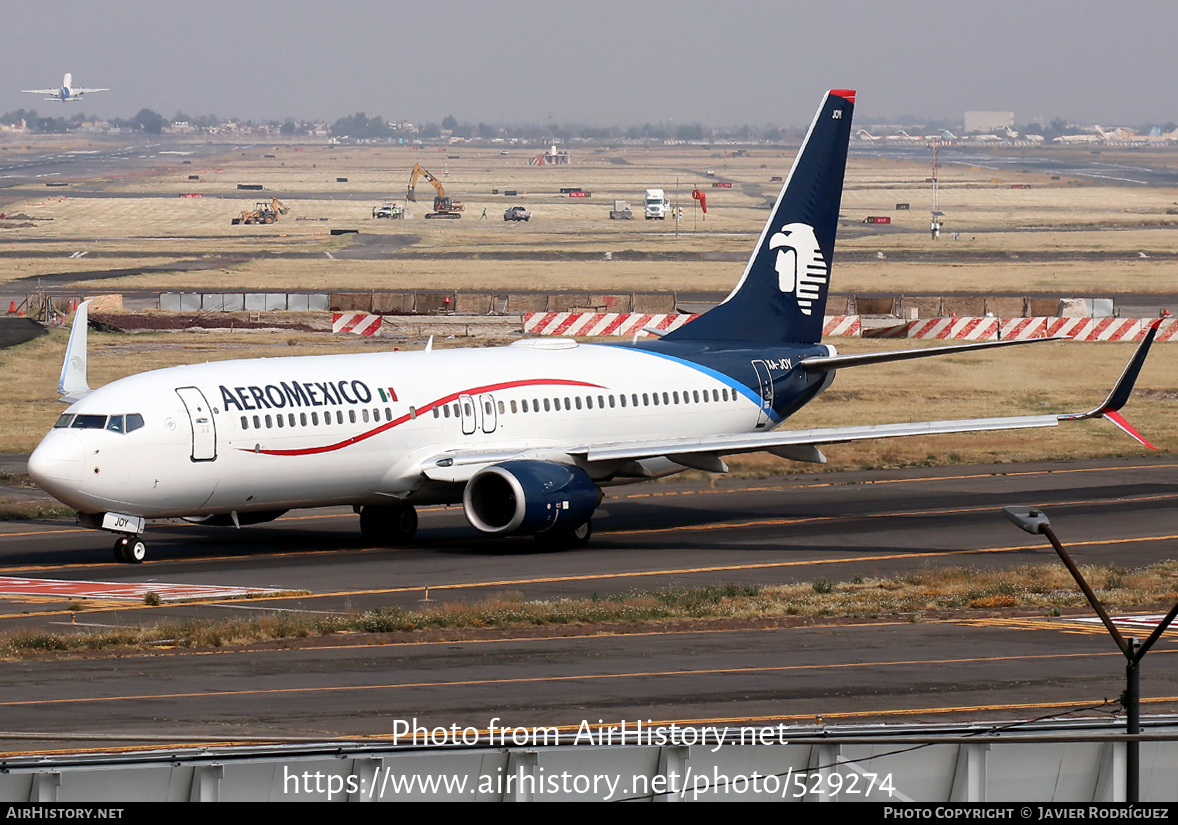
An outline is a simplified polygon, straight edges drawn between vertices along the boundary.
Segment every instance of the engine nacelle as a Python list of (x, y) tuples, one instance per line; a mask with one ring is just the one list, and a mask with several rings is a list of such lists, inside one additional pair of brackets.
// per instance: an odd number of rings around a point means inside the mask
[(509, 461), (487, 467), (474, 474), (465, 487), (463, 498), (464, 510), (469, 522), (482, 532), (501, 535), (510, 534), (537, 535), (558, 527), (571, 527), (582, 524), (589, 519), (601, 500), (602, 494), (590, 476), (578, 467), (552, 462), (522, 459)]

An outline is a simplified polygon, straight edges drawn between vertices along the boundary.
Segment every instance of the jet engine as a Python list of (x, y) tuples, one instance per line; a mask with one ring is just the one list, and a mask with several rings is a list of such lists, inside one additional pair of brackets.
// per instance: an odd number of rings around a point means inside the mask
[(464, 511), (470, 523), (482, 532), (502, 535), (511, 534), (534, 535), (560, 531), (573, 531), (586, 525), (602, 498), (601, 492), (589, 475), (578, 467), (552, 462), (520, 459), (489, 466), (477, 472), (467, 483), (463, 497)]

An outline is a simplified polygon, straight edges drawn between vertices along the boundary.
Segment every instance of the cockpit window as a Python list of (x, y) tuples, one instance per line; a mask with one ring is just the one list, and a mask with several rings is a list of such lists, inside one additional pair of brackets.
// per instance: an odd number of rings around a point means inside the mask
[(107, 420), (107, 416), (103, 415), (85, 414), (79, 414), (75, 418), (70, 428), (79, 429), (101, 429), (105, 428)]
[(64, 414), (60, 416), (53, 428), (92, 429), (104, 429), (110, 432), (121, 433), (130, 433), (145, 426), (142, 414), (130, 414), (109, 416), (92, 414)]

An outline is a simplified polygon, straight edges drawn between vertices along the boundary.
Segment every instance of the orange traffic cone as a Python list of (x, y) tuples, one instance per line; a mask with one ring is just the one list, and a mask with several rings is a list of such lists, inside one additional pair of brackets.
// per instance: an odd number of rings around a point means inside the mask
[(13, 314), (16, 313), (16, 305), (14, 300), (10, 302), (10, 307), (8, 311), (9, 314)]

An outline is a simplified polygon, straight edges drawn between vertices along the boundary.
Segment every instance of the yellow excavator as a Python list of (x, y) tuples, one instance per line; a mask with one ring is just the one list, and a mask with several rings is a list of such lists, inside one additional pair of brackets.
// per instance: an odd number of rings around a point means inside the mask
[(407, 195), (407, 201), (416, 202), (415, 193), (415, 187), (419, 177), (423, 177), (432, 184), (437, 193), (433, 205), (434, 211), (425, 215), (427, 219), (438, 218), (459, 219), (466, 206), (462, 203), (454, 201), (445, 195), (445, 191), (441, 183), (430, 173), (419, 164), (415, 164), (411, 174)]
[(245, 210), (237, 217), (231, 220), (231, 225), (248, 224), (274, 224), (280, 216), (288, 214), (289, 209), (275, 196), (270, 203), (258, 202), (253, 210)]

